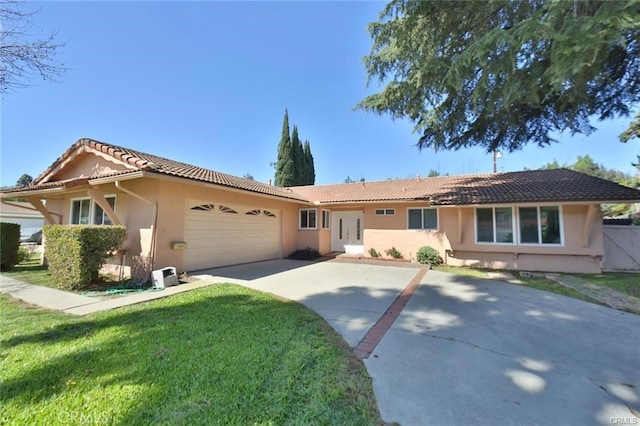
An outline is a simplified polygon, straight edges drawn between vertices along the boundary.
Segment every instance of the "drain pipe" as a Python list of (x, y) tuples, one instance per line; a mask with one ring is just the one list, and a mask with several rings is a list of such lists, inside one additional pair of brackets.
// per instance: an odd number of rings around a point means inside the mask
[(135, 198), (153, 206), (154, 208), (153, 230), (152, 230), (150, 251), (151, 259), (150, 270), (152, 271), (154, 269), (156, 253), (156, 244), (157, 228), (158, 208), (158, 204), (145, 198), (142, 196), (122, 186), (120, 181), (116, 179), (115, 183), (115, 187), (120, 190), (130, 195)]

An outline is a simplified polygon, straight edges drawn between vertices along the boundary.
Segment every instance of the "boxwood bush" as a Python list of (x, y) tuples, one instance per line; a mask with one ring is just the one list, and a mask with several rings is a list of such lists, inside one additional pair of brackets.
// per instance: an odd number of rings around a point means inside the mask
[(442, 259), (440, 256), (438, 251), (432, 247), (428, 246), (423, 246), (417, 251), (416, 256), (418, 262), (422, 264), (438, 265), (442, 263)]
[(99, 279), (99, 271), (104, 264), (123, 243), (126, 236), (126, 230), (125, 226), (81, 225), (45, 225), (44, 232), (46, 243), (45, 252), (49, 265), (49, 271), (55, 284), (61, 289), (80, 290), (86, 288)]
[(10, 270), (19, 262), (19, 258), (18, 254), (20, 245), (20, 225), (18, 224), (0, 222), (0, 270)]

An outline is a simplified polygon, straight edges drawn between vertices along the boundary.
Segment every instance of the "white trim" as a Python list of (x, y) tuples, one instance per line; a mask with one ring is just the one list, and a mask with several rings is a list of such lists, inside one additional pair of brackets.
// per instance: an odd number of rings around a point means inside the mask
[[(561, 205), (543, 204), (544, 205), (532, 206), (527, 205), (525, 206), (517, 206), (517, 218), (518, 224), (517, 228), (518, 234), (518, 244), (522, 246), (532, 246), (555, 247), (564, 247), (565, 245), (564, 227), (563, 218), (563, 210)], [(542, 236), (541, 221), (540, 210), (541, 207), (558, 207), (560, 239), (560, 243), (542, 243)], [(524, 243), (521, 241), (520, 214), (520, 207), (531, 208), (535, 206), (537, 215), (536, 219), (537, 221), (538, 243)]]
[[(410, 231), (439, 231), (439, 215), (438, 208), (434, 207), (406, 207), (406, 229)], [(423, 210), (436, 210), (436, 228), (424, 228), (424, 221)], [(421, 228), (409, 228), (409, 210), (421, 210)]]
[[(83, 197), (76, 197), (70, 198), (70, 206), (68, 222), (71, 225), (80, 225), (72, 222), (73, 216), (73, 206), (75, 201), (80, 201), (87, 200), (90, 202), (89, 207), (89, 220), (87, 225), (104, 225), (104, 217), (106, 213), (103, 211), (102, 223), (94, 223), (94, 219), (95, 209), (97, 205), (96, 200), (89, 196), (85, 196)], [(113, 208), (114, 212), (116, 212), (117, 204), (117, 194), (105, 194), (104, 196), (105, 200), (112, 198), (114, 199)]]
[[(507, 246), (542, 247), (565, 247), (564, 221), (563, 216), (563, 206), (559, 204), (549, 203), (531, 204), (533, 203), (525, 203), (523, 204), (514, 204), (508, 205), (504, 204), (484, 205), (480, 205), (474, 206), (474, 243), (478, 245)], [(549, 243), (521, 243), (520, 215), (520, 207), (530, 208), (535, 207), (537, 212), (538, 236), (539, 241), (542, 241), (540, 222), (540, 207), (557, 207), (559, 216), (560, 238), (561, 244)], [(512, 223), (513, 243), (495, 242), (496, 238), (495, 208), (511, 208), (512, 214)], [(482, 242), (478, 241), (478, 232), (477, 209), (492, 209), (493, 230), (494, 242)]]
[[(299, 208), (298, 219), (298, 230), (317, 230), (318, 228), (318, 209), (316, 208), (301, 208), (300, 210)], [(309, 222), (309, 218), (308, 211), (309, 212), (311, 211), (315, 212), (315, 226), (312, 227), (308, 226)], [(301, 218), (301, 214), (304, 210), (305, 211), (307, 212), (307, 227), (302, 227)]]
[[(474, 240), (475, 244), (482, 245), (487, 245), (510, 246), (516, 245), (516, 237), (517, 239), (516, 231), (517, 229), (515, 216), (514, 212), (515, 206), (511, 205), (496, 205), (494, 206), (478, 206), (474, 208)], [(495, 211), (496, 208), (511, 208), (512, 236), (512, 242), (496, 242), (497, 238), (496, 218)], [(477, 210), (480, 209), (492, 209), (493, 240), (493, 242), (482, 241), (478, 241), (478, 227)]]
[[(394, 216), (396, 212), (396, 209), (394, 208), (374, 208), (374, 215), (377, 216)], [(382, 213), (379, 213), (379, 211), (382, 211)], [(388, 212), (391, 211), (390, 213)]]

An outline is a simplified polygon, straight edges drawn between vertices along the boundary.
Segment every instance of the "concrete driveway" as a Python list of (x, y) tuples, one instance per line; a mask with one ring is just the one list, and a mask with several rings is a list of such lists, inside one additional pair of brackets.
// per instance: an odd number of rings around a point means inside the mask
[[(626, 313), (537, 290), (496, 281), (467, 278), (430, 270), (405, 308), (365, 363), (371, 376), (382, 417), (387, 422), (396, 422), (404, 426), (437, 424), (640, 424), (640, 418), (634, 416), (640, 409), (640, 316)], [(417, 273), (417, 269), (331, 262), (309, 264), (283, 261), (211, 270), (212, 274), (226, 277), (247, 286), (298, 301), (319, 313), (354, 347)], [(273, 271), (264, 271), (267, 264)]]
[(369, 265), (330, 261), (317, 263), (282, 259), (279, 260), (219, 268), (203, 272), (216, 276), (216, 281), (229, 281), (238, 283), (244, 286), (290, 299), (303, 304), (319, 314), (339, 333), (344, 337), (351, 347), (355, 347), (416, 274), (419, 269), (389, 266)]

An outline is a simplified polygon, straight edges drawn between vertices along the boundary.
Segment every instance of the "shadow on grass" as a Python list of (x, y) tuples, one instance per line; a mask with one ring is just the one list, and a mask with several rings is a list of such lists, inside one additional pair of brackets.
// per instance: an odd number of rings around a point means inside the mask
[(192, 424), (273, 422), (278, 423), (377, 423), (377, 412), (368, 377), (361, 363), (348, 361), (352, 356), (341, 339), (316, 314), (297, 304), (284, 302), (234, 286), (216, 286), (148, 304), (134, 306), (81, 319), (54, 314), (60, 323), (47, 330), (48, 315), (34, 319), (42, 323), (33, 330), (21, 332), (18, 327), (3, 330), (2, 356), (8, 366), (2, 388), (5, 418), (23, 421), (58, 422), (63, 418), (82, 418), (91, 422), (136, 424), (145, 423)]

